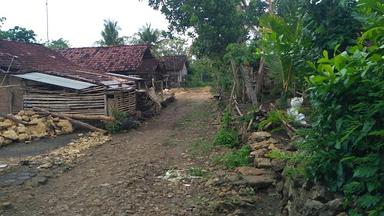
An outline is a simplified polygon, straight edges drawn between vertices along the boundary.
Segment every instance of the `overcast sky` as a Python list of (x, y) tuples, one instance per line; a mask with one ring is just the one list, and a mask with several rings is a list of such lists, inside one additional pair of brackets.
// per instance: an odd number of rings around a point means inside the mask
[[(95, 41), (101, 39), (100, 33), (103, 28), (103, 19), (111, 19), (117, 21), (122, 30), (120, 33), (123, 36), (129, 36), (137, 32), (139, 28), (147, 23), (151, 23), (153, 27), (164, 30), (166, 30), (168, 24), (165, 18), (159, 11), (155, 11), (147, 5), (147, 0), (140, 1), (138, 0), (48, 0), (49, 12), (49, 36), (51, 40), (61, 38), (68, 40), (73, 47), (93, 46)], [(3, 29), (7, 29), (17, 25), (34, 30), (39, 41), (46, 41), (46, 0), (1, 0), (0, 17), (6, 17), (7, 19)]]

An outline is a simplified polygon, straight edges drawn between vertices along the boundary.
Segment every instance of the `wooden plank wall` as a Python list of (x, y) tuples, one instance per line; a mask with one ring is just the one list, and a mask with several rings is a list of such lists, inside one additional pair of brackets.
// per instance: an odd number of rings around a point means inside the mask
[(128, 113), (132, 115), (136, 114), (136, 92), (134, 91), (124, 92), (120, 91), (122, 92), (117, 92), (113, 94), (108, 96), (108, 109), (109, 115), (111, 115), (113, 110), (117, 110), (119, 111)]
[[(3, 85), (4, 86), (0, 86), (0, 112), (7, 113), (14, 113), (19, 112), (22, 108), (22, 102), (24, 91), (25, 93), (24, 87), (24, 83), (21, 79), (14, 77), (8, 75), (5, 79)], [(4, 77), (3, 75), (0, 75), (0, 82), (2, 82)]]
[(24, 108), (29, 108), (36, 107), (46, 109), (52, 112), (56, 112), (70, 114), (86, 114), (105, 115), (105, 100), (104, 93), (100, 93), (72, 95), (46, 94), (39, 94), (36, 93), (32, 94), (28, 94), (24, 96)]

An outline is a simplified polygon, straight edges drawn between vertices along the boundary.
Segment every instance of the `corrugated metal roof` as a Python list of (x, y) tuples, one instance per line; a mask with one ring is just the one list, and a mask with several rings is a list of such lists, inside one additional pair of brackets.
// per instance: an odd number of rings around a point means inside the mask
[(145, 79), (135, 76), (129, 75), (125, 75), (113, 73), (107, 73), (107, 74), (118, 77), (125, 78), (132, 80), (139, 81), (143, 80)]
[(77, 90), (80, 90), (95, 86), (97, 85), (91, 83), (75, 80), (70, 79), (57, 76), (50, 75), (36, 72), (31, 72), (33, 73), (29, 73), (18, 75), (12, 75), (20, 78), (34, 81), (44, 83), (58, 86)]

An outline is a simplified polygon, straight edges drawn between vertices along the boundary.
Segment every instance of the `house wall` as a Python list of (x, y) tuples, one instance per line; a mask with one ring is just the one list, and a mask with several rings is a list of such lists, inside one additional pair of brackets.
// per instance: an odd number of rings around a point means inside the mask
[(169, 87), (174, 88), (181, 87), (185, 81), (185, 78), (187, 74), (187, 68), (185, 64), (183, 68), (183, 69), (179, 71), (169, 71), (167, 72), (169, 76), (168, 81), (168, 83)]
[(121, 91), (111, 94), (107, 95), (107, 105), (108, 115), (112, 116), (113, 115), (113, 111), (118, 111), (125, 112), (129, 114), (134, 115), (136, 114), (136, 102), (137, 104), (136, 97), (136, 92), (137, 91), (133, 90), (131, 91), (127, 91), (125, 92)]
[(24, 83), (21, 79), (9, 76), (6, 76), (5, 79), (4, 79), (4, 75), (0, 75), (0, 83), (4, 80), (4, 81), (2, 86), (0, 86), (0, 112), (5, 113), (14, 113), (19, 111), (22, 110), (23, 106), (23, 96), (25, 91), (25, 87)]

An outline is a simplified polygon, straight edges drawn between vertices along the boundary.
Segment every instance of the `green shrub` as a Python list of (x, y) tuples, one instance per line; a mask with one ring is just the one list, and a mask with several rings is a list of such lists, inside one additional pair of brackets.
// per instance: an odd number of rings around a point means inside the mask
[[(299, 150), (307, 157), (304, 161), (306, 173), (311, 180), (326, 183), (332, 190), (343, 192), (347, 203), (351, 209), (348, 215), (359, 215), (382, 216), (384, 211), (384, 82), (384, 57), (383, 37), (384, 27), (373, 29), (364, 34), (360, 45), (351, 48), (346, 52), (337, 55), (333, 58), (328, 58), (328, 53), (324, 52), (324, 57), (318, 61), (317, 70), (319, 74), (308, 79), (311, 86), (310, 93), (311, 102), (314, 111), (312, 127), (306, 134), (305, 141), (299, 144)], [(369, 44), (369, 47), (364, 47), (363, 44)]]
[(233, 148), (237, 146), (238, 144), (238, 134), (235, 130), (222, 128), (217, 133), (214, 140), (214, 144), (228, 147)]
[(124, 129), (123, 126), (124, 120), (125, 122), (128, 118), (128, 114), (127, 113), (116, 110), (113, 110), (112, 112), (112, 116), (116, 119), (114, 121), (106, 123), (105, 127), (108, 132), (114, 134), (119, 133)]
[(246, 166), (250, 165), (249, 155), (250, 153), (250, 147), (248, 146), (244, 146), (240, 149), (236, 150), (234, 150), (219, 158), (218, 157), (218, 161), (225, 165), (227, 168), (232, 169), (242, 166)]
[(226, 111), (225, 111), (221, 119), (221, 128), (217, 133), (214, 140), (214, 144), (228, 147), (232, 148), (238, 146), (239, 141), (238, 139), (238, 135), (237, 131), (231, 128), (232, 126), (232, 117), (230, 112)]
[(258, 128), (260, 130), (264, 130), (268, 128), (269, 127), (273, 128), (275, 130), (281, 130), (284, 122), (288, 123), (292, 121), (291, 120), (284, 111), (279, 110), (275, 110), (268, 113), (268, 117), (260, 122)]

